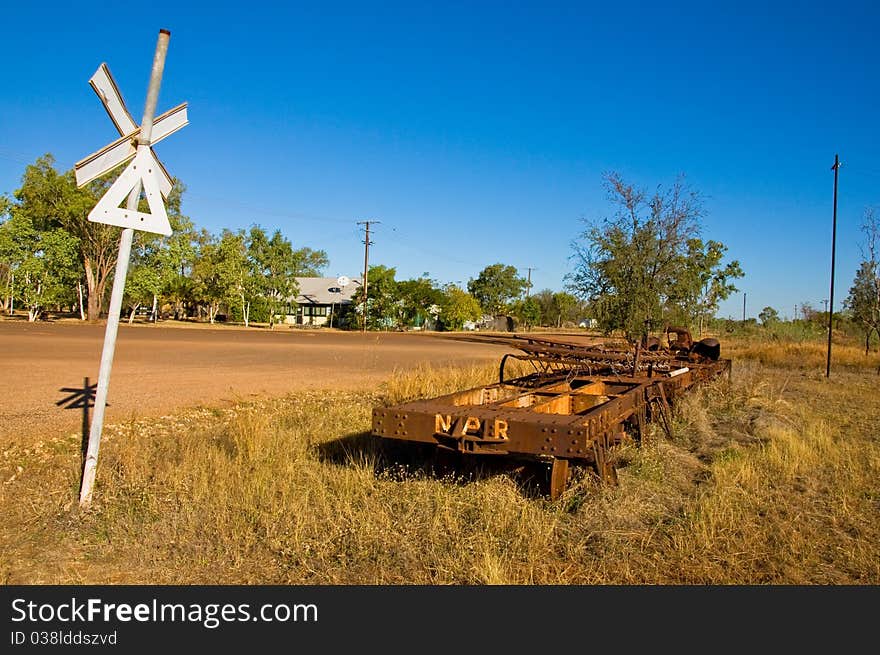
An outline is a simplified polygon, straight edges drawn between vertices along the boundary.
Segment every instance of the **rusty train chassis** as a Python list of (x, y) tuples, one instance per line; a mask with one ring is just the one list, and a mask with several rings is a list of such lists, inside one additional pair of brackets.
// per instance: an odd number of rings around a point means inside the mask
[[(629, 438), (640, 444), (648, 422), (658, 420), (668, 434), (671, 428), (670, 407), (676, 397), (693, 386), (730, 370), (730, 360), (707, 358), (690, 350), (641, 352), (642, 348), (580, 346), (544, 339), (513, 337), (492, 337), (480, 340), (515, 345), (523, 354), (507, 354), (501, 359), (498, 382), (446, 395), (372, 410), (372, 434), (383, 438), (432, 444), (441, 452), (456, 452), (471, 456), (506, 456), (545, 464), (550, 471), (547, 482), (550, 499), (558, 498), (567, 486), (571, 466), (589, 466), (603, 482), (615, 484), (617, 479), (613, 448)], [(512, 357), (532, 364), (535, 372), (505, 381), (505, 362)]]

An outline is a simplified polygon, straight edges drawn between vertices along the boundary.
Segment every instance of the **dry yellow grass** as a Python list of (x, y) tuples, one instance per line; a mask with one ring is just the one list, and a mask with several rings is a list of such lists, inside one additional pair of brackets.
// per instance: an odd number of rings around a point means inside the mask
[[(825, 370), (827, 359), (827, 342), (809, 341), (766, 341), (735, 339), (725, 343), (725, 350), (728, 356), (757, 360), (766, 365), (777, 367)], [(866, 355), (864, 347), (848, 342), (833, 341), (832, 346), (832, 368), (839, 367), (877, 372), (880, 365), (880, 352), (873, 351)]]
[(0, 574), (5, 583), (556, 584), (761, 584), (877, 584), (880, 580), (880, 398), (874, 373), (854, 366), (826, 381), (820, 372), (763, 363), (744, 345), (750, 359), (736, 358), (732, 384), (719, 380), (689, 394), (677, 406), (672, 440), (657, 430), (641, 449), (629, 446), (621, 450), (620, 486), (605, 489), (583, 476), (556, 502), (527, 494), (514, 478), (494, 468), (451, 474), (435, 466), (422, 449), (378, 443), (368, 435), (370, 410), (375, 404), (446, 392), (496, 379), (496, 366), (397, 374), (385, 387), (367, 393), (303, 394), (243, 404), (228, 410), (197, 409), (156, 420), (136, 420), (106, 428), (93, 510), (80, 513), (75, 501), (79, 477), (79, 435), (4, 451), (0, 465), (0, 511)]
[[(389, 404), (395, 404), (419, 398), (425, 398), (438, 396), (469, 388), (496, 382), (499, 377), (499, 368), (495, 366), (477, 364), (477, 365), (457, 367), (435, 367), (424, 365), (405, 371), (397, 371), (383, 386), (383, 400)], [(523, 361), (512, 359), (505, 364), (505, 379), (529, 374), (535, 372), (535, 368)]]

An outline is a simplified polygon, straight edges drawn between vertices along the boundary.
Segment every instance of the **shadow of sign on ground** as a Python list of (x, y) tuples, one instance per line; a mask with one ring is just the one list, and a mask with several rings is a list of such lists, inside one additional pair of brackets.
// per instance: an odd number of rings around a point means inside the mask
[[(83, 387), (63, 387), (58, 390), (67, 395), (54, 403), (55, 405), (64, 409), (73, 410), (78, 409), (82, 411), (80, 452), (81, 456), (81, 465), (84, 464), (87, 450), (90, 427), (90, 410), (94, 408), (97, 388), (97, 383), (91, 385), (88, 377), (83, 377)], [(110, 406), (107, 402), (105, 406)]]

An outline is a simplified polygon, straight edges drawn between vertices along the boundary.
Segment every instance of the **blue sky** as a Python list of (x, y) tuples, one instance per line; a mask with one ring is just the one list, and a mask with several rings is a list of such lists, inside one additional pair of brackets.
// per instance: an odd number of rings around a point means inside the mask
[(281, 230), (295, 245), (326, 249), (331, 260), (327, 275), (357, 275), (364, 262), (359, 220), (377, 220), (370, 262), (396, 267), (400, 279), (428, 273), (442, 282), (466, 282), (488, 264), (501, 262), (532, 271), (534, 289), (562, 289), (574, 238), (583, 230), (582, 218), (599, 219), (610, 213), (601, 174), (614, 170), (641, 187), (669, 186), (680, 172), (705, 198), (704, 236), (724, 242), (746, 272), (738, 293), (722, 305), (718, 315), (740, 318), (744, 292), (750, 317), (769, 304), (788, 317), (804, 301), (820, 309), (829, 295), (834, 154), (841, 154), (835, 307), (841, 307), (859, 262), (860, 225), (865, 206), (880, 206), (880, 50), (876, 43), (880, 14), (877, 3), (551, 3), (165, 3), (42, 3), (6, 7), (0, 102), (0, 193), (17, 189), (25, 165), (49, 151), (63, 170), (117, 137), (87, 80), (102, 61), (108, 64), (136, 121), (140, 121), (158, 30), (170, 29), (171, 37), (158, 112), (188, 100), (190, 125), (155, 147), (164, 165), (187, 185), (183, 211), (210, 231), (256, 225)]

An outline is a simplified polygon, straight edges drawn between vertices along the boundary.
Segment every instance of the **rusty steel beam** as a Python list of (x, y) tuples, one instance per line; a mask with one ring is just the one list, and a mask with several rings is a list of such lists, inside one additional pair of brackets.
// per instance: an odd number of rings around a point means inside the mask
[[(628, 438), (641, 442), (648, 422), (659, 417), (668, 435), (671, 429), (670, 405), (680, 393), (730, 369), (730, 361), (677, 352), (638, 353), (638, 359), (648, 368), (647, 374), (635, 366), (635, 353), (628, 353), (634, 364), (626, 375), (617, 370), (618, 359), (608, 357), (613, 351), (548, 342), (537, 344), (535, 339), (504, 340), (515, 343), (524, 354), (507, 354), (502, 358), (498, 382), (434, 398), (417, 400), (389, 407), (374, 407), (372, 415), (372, 434), (382, 438), (431, 444), (442, 450), (477, 456), (506, 456), (546, 463), (550, 466), (549, 495), (555, 499), (565, 490), (571, 465), (591, 467), (603, 482), (616, 483), (613, 448)], [(505, 381), (504, 362), (510, 357), (530, 362), (537, 372)]]

